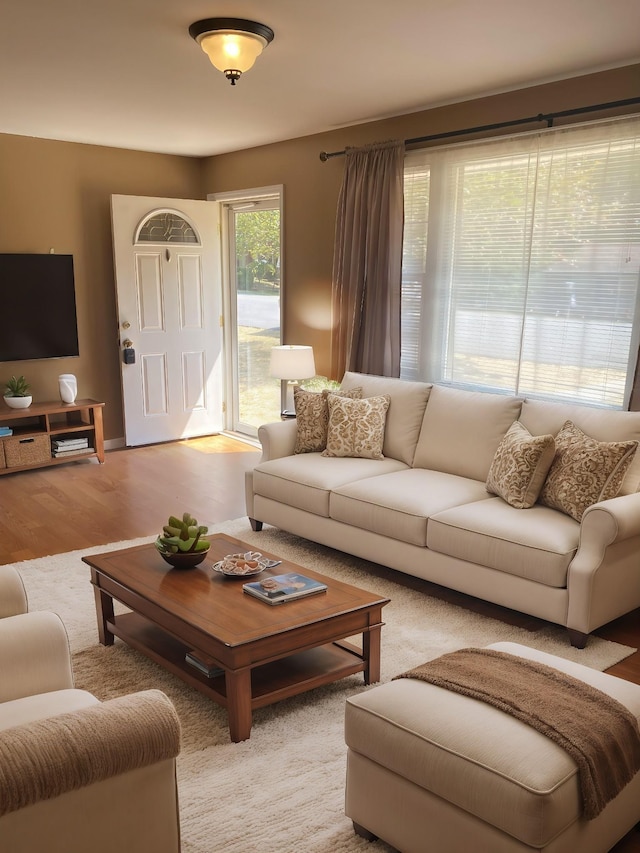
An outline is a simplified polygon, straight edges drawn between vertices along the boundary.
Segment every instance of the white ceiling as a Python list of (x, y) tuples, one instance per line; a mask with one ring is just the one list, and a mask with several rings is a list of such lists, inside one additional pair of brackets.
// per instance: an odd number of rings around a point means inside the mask
[[(640, 62), (640, 0), (17, 0), (15, 0), (0, 0), (0, 132), (166, 153), (205, 156), (270, 143), (485, 95)], [(197, 19), (220, 16), (244, 17), (269, 25), (276, 33), (273, 43), (233, 88), (188, 35), (188, 26)]]

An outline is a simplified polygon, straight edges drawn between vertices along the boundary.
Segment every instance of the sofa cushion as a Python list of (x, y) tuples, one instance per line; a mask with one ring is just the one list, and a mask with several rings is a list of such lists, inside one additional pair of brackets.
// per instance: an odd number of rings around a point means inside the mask
[(588, 436), (568, 420), (555, 438), (556, 455), (540, 495), (540, 502), (567, 514), (580, 522), (587, 507), (601, 500), (606, 500), (617, 496), (629, 466), (637, 449), (638, 441), (616, 442), (599, 442)]
[(555, 455), (555, 443), (552, 435), (533, 436), (517, 420), (509, 429), (499, 445), (490, 468), (486, 485), (488, 491), (501, 497), (511, 505), (517, 508), (529, 508), (536, 502)]
[(375, 460), (358, 458), (342, 458), (324, 457), (319, 453), (309, 453), (278, 458), (259, 464), (253, 471), (253, 493), (317, 515), (329, 517), (329, 497), (332, 490), (352, 481), (358, 481), (384, 473), (407, 469), (406, 465), (394, 459)]
[(296, 437), (294, 453), (321, 452), (326, 447), (329, 416), (328, 397), (330, 393), (355, 399), (362, 397), (362, 388), (356, 388), (346, 391), (333, 391), (326, 389), (319, 393), (311, 392), (296, 386), (294, 390), (294, 400), (296, 419)]
[[(633, 440), (640, 441), (640, 412), (632, 412), (602, 409), (588, 406), (527, 399), (523, 404), (520, 419), (521, 423), (534, 435), (549, 433), (556, 435), (568, 419), (589, 436), (599, 441), (622, 441)], [(620, 490), (620, 494), (630, 494), (640, 490), (640, 452), (636, 452)]]
[(69, 688), (25, 697), (0, 703), (0, 730), (8, 729), (21, 725), (44, 719), (98, 704), (99, 700), (87, 691), (73, 688)]
[(433, 514), (462, 503), (489, 499), (483, 483), (452, 475), (420, 469), (409, 469), (370, 478), (362, 482), (354, 482), (337, 488), (332, 494), (330, 500), (330, 518), (353, 526), (422, 547), (426, 546), (427, 519)]
[(355, 457), (375, 459), (384, 459), (382, 451), (384, 439), (386, 419), (390, 398), (386, 395), (357, 400), (332, 395), (328, 397), (329, 411), (329, 420), (326, 448), (323, 452), (323, 456), (334, 457)]
[(487, 499), (446, 510), (431, 517), (427, 529), (427, 547), (432, 550), (473, 563), (486, 566), (549, 586), (562, 588), (566, 586), (568, 568), (577, 550), (580, 525), (568, 516), (546, 507), (537, 505), (524, 512), (510, 506), (499, 498)]
[(390, 402), (386, 424), (383, 451), (384, 457), (391, 457), (404, 462), (408, 465), (412, 464), (427, 402), (432, 386), (431, 384), (351, 372), (346, 372), (341, 383), (341, 389), (350, 389), (362, 386), (364, 398), (386, 394), (390, 396)]
[(499, 443), (520, 413), (521, 402), (518, 398), (480, 392), (474, 392), (443, 386), (434, 386), (430, 394), (412, 466), (441, 471), (485, 482), (493, 459)]

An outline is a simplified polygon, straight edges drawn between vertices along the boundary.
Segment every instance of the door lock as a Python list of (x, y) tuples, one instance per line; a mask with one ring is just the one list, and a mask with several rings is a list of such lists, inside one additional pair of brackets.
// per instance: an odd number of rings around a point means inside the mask
[(123, 341), (123, 364), (135, 364), (135, 350), (133, 347), (133, 342), (128, 338)]

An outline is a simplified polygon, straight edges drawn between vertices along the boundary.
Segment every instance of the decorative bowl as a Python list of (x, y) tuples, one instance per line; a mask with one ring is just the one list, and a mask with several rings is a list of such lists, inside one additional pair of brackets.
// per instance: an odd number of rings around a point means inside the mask
[(199, 551), (167, 551), (158, 545), (158, 541), (156, 539), (156, 547), (163, 560), (175, 569), (191, 569), (201, 563), (207, 555), (209, 548)]
[(175, 552), (177, 553), (159, 551), (160, 556), (169, 564), (174, 568), (179, 569), (186, 569), (195, 567), (203, 561), (207, 555), (207, 551), (191, 552)]
[(244, 553), (226, 555), (222, 560), (217, 562), (212, 566), (213, 570), (222, 574), (228, 577), (241, 577), (245, 578), (257, 575), (266, 569), (269, 561), (262, 558), (262, 553), (249, 551)]

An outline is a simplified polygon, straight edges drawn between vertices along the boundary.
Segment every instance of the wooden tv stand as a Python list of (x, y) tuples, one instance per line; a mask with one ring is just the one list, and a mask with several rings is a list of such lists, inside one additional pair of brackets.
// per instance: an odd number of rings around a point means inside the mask
[[(0, 426), (10, 426), (14, 433), (10, 436), (0, 436), (0, 475), (54, 465), (95, 456), (101, 464), (105, 461), (102, 411), (104, 403), (89, 399), (81, 399), (72, 404), (65, 404), (58, 401), (35, 403), (25, 409), (13, 409), (0, 400)], [(73, 455), (53, 458), (52, 440), (87, 436), (91, 450)]]

